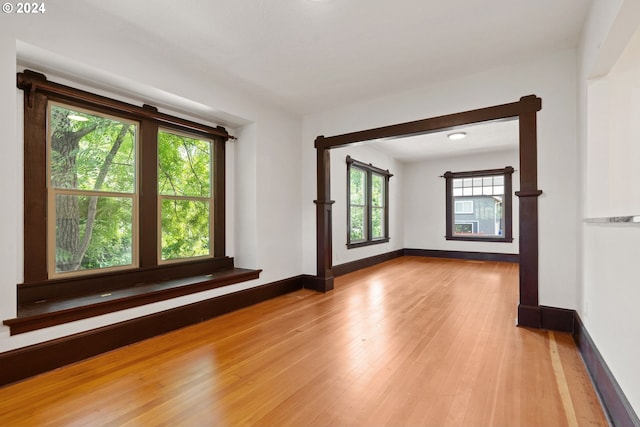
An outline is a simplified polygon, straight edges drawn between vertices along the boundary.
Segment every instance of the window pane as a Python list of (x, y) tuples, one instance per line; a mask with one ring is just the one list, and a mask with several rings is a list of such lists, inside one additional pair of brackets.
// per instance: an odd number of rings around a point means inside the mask
[(130, 197), (106, 197), (57, 194), (55, 199), (56, 231), (55, 256), (56, 272), (64, 272), (132, 265), (133, 260), (133, 234), (132, 230), (133, 218), (133, 203)]
[(472, 196), (472, 188), (470, 187), (468, 188), (464, 188), (463, 191), (463, 195), (466, 196)]
[(203, 256), (208, 256), (210, 252), (210, 228), (209, 201), (180, 200), (163, 198), (161, 202), (161, 241), (162, 260), (167, 260)]
[(453, 191), (453, 196), (462, 196), (463, 190), (460, 188), (454, 188)]
[(350, 210), (350, 242), (365, 240), (365, 209), (362, 207), (354, 207), (352, 206)]
[(473, 224), (469, 223), (456, 223), (454, 226), (454, 234), (469, 234), (473, 233)]
[(350, 198), (351, 204), (360, 205), (365, 205), (366, 195), (366, 172), (363, 170), (356, 167), (350, 167)]
[(491, 176), (487, 177), (483, 177), (482, 180), (482, 185), (485, 186), (492, 186), (493, 184), (493, 177)]
[(476, 177), (478, 178), (473, 178), (473, 186), (476, 187), (480, 187), (482, 186), (483, 178), (481, 177)]
[(472, 187), (473, 181), (473, 179), (471, 178), (464, 178), (463, 181), (463, 186), (466, 187)]
[(383, 238), (385, 233), (384, 234), (385, 229), (384, 218), (384, 208), (374, 208), (372, 211), (372, 238), (375, 239)]
[(494, 179), (494, 185), (504, 185), (504, 175), (499, 175), (501, 176), (495, 176)]
[(159, 131), (158, 138), (158, 190), (161, 195), (174, 195), (190, 197), (210, 197), (211, 175), (212, 158), (210, 141), (197, 139), (164, 131)]
[(376, 174), (372, 174), (372, 206), (380, 207), (384, 207), (384, 177), (380, 175)]
[(453, 188), (463, 187), (462, 186), (462, 179), (453, 179)]
[(464, 199), (458, 200), (454, 200), (454, 212), (457, 214), (473, 214), (474, 212), (473, 200), (467, 200), (463, 198)]
[(494, 189), (494, 195), (500, 195), (504, 194), (504, 187), (502, 186), (495, 186)]
[(473, 187), (473, 195), (482, 195), (482, 187)]
[(49, 122), (51, 187), (57, 188), (128, 193), (135, 192), (135, 175), (136, 161), (135, 156), (136, 124), (100, 115), (71, 109), (51, 104)]

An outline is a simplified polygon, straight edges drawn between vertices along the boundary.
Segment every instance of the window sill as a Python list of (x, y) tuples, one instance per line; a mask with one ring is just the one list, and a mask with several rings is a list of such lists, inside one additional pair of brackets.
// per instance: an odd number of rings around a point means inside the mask
[(347, 244), (347, 248), (349, 249), (367, 246), (378, 244), (387, 243), (391, 239), (387, 238), (381, 238), (383, 239), (378, 239), (370, 241), (366, 241), (354, 243), (349, 243)]
[(472, 237), (452, 236), (445, 236), (446, 240), (468, 241), (485, 242), (494, 242), (509, 243), (513, 242), (513, 238), (486, 237)]
[(254, 270), (235, 268), (230, 268), (205, 275), (201, 275), (153, 283), (142, 284), (122, 289), (101, 292), (26, 304), (18, 307), (18, 318), (3, 320), (4, 324), (10, 327), (10, 334), (14, 335), (122, 310), (212, 289), (259, 278), (260, 270)]

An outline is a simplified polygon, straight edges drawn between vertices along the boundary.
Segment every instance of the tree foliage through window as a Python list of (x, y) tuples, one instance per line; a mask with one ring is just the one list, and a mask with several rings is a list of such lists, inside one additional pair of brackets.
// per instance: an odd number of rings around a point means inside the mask
[(347, 155), (348, 177), (348, 220), (347, 247), (353, 247), (378, 243), (383, 243), (389, 240), (387, 227), (388, 217), (388, 180), (392, 176), (389, 172), (355, 160)]
[[(55, 229), (55, 273), (94, 269), (129, 266), (135, 265), (138, 188), (137, 175), (137, 137), (139, 126), (136, 122), (52, 103), (49, 112), (50, 201), (55, 211), (52, 225)], [(212, 167), (212, 142), (161, 130), (158, 134), (158, 186), (161, 232), (161, 260), (167, 260), (211, 255)]]
[(133, 208), (136, 190), (136, 131), (138, 126), (134, 123), (70, 109), (53, 103), (50, 108), (50, 184), (52, 191), (50, 197), (55, 205), (55, 258), (56, 272), (60, 272), (128, 265), (133, 263), (134, 225)]
[(210, 223), (212, 171), (211, 166), (211, 141), (196, 139), (170, 132), (160, 131), (158, 141), (158, 184), (161, 203), (161, 244), (162, 259), (166, 260), (193, 257), (210, 255)]

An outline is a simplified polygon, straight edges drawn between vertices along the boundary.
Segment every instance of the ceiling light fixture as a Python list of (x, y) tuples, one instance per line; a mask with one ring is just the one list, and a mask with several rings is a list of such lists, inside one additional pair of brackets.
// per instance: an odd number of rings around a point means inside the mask
[(464, 132), (455, 132), (447, 135), (450, 140), (460, 140), (466, 137), (466, 133)]

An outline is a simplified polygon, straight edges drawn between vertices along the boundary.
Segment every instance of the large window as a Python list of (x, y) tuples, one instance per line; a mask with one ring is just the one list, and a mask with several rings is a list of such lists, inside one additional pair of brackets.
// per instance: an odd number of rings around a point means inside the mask
[(19, 87), (24, 90), (25, 160), (25, 249), (24, 284), (20, 285), (19, 292), (28, 290), (31, 302), (40, 294), (46, 299), (175, 278), (207, 274), (230, 264), (224, 252), (224, 143), (230, 137), (223, 128), (204, 125), (161, 113), (149, 106), (139, 107), (47, 81), (44, 76), (29, 71), (18, 75)]
[(388, 223), (389, 219), (388, 203), (389, 199), (388, 192), (389, 187), (388, 183), (391, 175), (388, 170), (383, 170), (353, 159), (347, 155), (348, 196), (348, 210), (347, 221), (348, 225), (347, 244), (349, 248), (387, 242), (389, 241)]
[(508, 242), (512, 242), (512, 189), (511, 178), (514, 170), (511, 166), (503, 169), (485, 170), (461, 172), (446, 172), (444, 176), (446, 180), (446, 240), (462, 240)]

